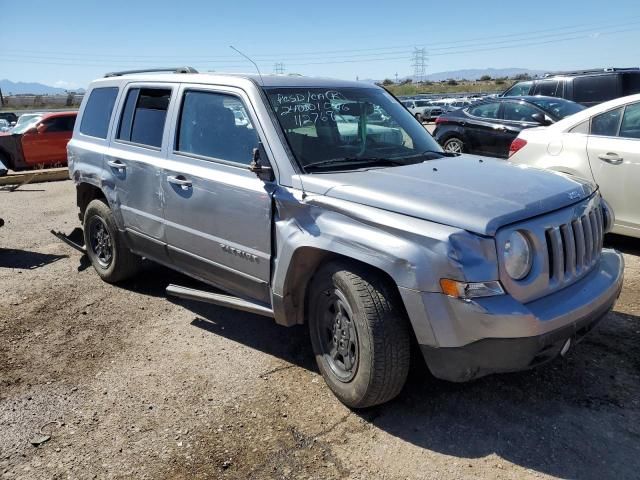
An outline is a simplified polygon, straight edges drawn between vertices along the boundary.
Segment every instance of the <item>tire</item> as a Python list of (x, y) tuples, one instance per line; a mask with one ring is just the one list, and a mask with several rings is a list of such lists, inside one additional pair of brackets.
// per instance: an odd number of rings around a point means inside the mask
[(85, 243), (88, 257), (99, 276), (108, 283), (117, 283), (133, 276), (141, 269), (142, 258), (131, 252), (125, 244), (117, 228), (111, 210), (103, 200), (95, 199), (88, 204), (84, 216), (83, 226)]
[(320, 371), (329, 387), (340, 401), (351, 408), (363, 408), (384, 403), (396, 397), (404, 386), (410, 366), (411, 337), (405, 312), (396, 292), (390, 287), (386, 279), (376, 272), (360, 265), (348, 262), (331, 262), (320, 269), (313, 278), (308, 295), (308, 323), (313, 350)]
[(464, 142), (460, 138), (456, 137), (450, 137), (444, 142), (443, 147), (444, 151), (452, 153), (463, 154), (465, 149)]
[(416, 120), (417, 120), (421, 123), (423, 122), (423, 118), (422, 114), (418, 113), (416, 113), (415, 116)]

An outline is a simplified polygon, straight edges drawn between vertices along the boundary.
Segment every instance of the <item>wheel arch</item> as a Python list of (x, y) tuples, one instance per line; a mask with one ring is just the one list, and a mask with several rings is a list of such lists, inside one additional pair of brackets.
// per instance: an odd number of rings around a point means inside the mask
[(374, 272), (384, 280), (390, 290), (397, 299), (399, 305), (404, 305), (397, 283), (389, 273), (379, 266), (374, 265), (361, 259), (341, 253), (334, 252), (311, 246), (304, 246), (297, 249), (293, 254), (289, 263), (278, 310), (274, 308), (277, 322), (288, 326), (305, 323), (309, 288), (314, 277), (321, 268), (329, 262), (340, 261)]
[(107, 197), (100, 187), (87, 182), (81, 182), (76, 185), (76, 202), (79, 209), (79, 217), (80, 221), (83, 221), (84, 215), (87, 207), (92, 200), (97, 199), (103, 199), (108, 206), (109, 204)]

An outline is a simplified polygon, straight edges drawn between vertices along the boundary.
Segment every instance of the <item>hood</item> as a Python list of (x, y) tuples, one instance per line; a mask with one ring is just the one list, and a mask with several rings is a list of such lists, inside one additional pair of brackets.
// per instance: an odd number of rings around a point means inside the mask
[(306, 191), (374, 207), (463, 229), (483, 235), (494, 235), (497, 228), (571, 205), (591, 195), (597, 189), (592, 183), (557, 173), (489, 158), (463, 155), (455, 158), (447, 157), (411, 165), (347, 172), (302, 175), (301, 180)]

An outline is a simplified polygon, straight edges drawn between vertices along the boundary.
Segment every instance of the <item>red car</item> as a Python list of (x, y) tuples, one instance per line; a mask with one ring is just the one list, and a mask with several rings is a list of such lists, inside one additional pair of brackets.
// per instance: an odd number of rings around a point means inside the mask
[(17, 127), (5, 133), (0, 134), (0, 175), (3, 170), (3, 163), (5, 169), (20, 170), (43, 166), (66, 165), (67, 161), (66, 146), (71, 137), (78, 112), (72, 112), (60, 112), (46, 113), (22, 126)]

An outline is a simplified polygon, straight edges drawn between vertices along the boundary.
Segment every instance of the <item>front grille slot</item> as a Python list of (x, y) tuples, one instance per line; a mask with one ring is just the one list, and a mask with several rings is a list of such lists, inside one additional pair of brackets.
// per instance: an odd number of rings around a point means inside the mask
[(566, 224), (560, 227), (561, 236), (562, 237), (565, 263), (564, 268), (565, 275), (569, 275), (571, 276), (575, 275), (576, 269), (576, 248), (573, 230), (570, 225)]
[(548, 259), (549, 281), (555, 285), (560, 285), (570, 281), (590, 268), (598, 259), (602, 248), (604, 221), (601, 207), (597, 206), (569, 223), (545, 229), (545, 237)]

